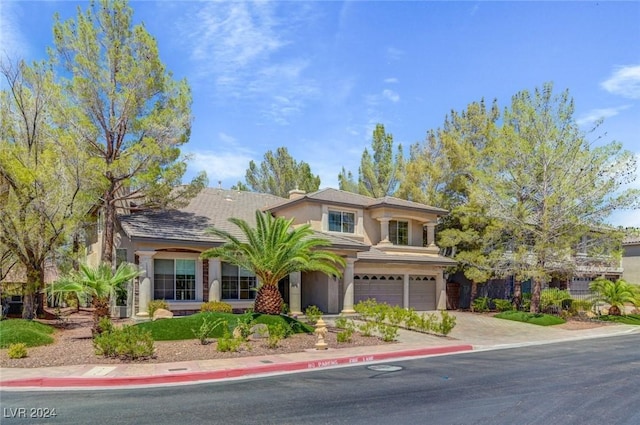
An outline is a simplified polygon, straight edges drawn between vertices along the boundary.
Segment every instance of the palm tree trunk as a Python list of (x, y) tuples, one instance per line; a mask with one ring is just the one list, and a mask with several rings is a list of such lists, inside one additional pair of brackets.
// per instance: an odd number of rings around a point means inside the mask
[(270, 284), (263, 284), (258, 291), (254, 306), (254, 311), (258, 313), (273, 315), (279, 315), (282, 311), (283, 299), (276, 285)]

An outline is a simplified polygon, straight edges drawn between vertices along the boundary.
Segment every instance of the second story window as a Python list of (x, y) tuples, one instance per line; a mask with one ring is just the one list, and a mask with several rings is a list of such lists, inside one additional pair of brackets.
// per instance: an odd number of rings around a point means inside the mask
[(408, 221), (402, 221), (390, 220), (389, 223), (389, 241), (395, 245), (408, 245), (409, 241)]
[(328, 225), (329, 231), (335, 232), (348, 233), (352, 234), (355, 233), (355, 213), (351, 212), (339, 211), (333, 210), (329, 210), (328, 217)]

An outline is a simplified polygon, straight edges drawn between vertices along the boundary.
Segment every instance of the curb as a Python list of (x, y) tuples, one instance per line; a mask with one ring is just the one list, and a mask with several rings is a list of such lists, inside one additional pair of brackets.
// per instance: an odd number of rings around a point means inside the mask
[(474, 350), (472, 345), (458, 345), (415, 349), (367, 355), (350, 356), (328, 359), (275, 364), (271, 364), (220, 370), (146, 376), (85, 378), (81, 377), (48, 377), (17, 379), (0, 382), (0, 388), (74, 388), (147, 386), (153, 385), (191, 383), (236, 378), (280, 372), (289, 372), (327, 368), (349, 365), (361, 364), (391, 359), (431, 356), (464, 352)]

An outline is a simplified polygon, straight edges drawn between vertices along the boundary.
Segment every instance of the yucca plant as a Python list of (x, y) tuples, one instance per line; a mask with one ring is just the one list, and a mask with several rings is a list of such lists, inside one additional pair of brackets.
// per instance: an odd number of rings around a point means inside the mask
[(92, 298), (93, 316), (94, 323), (92, 331), (96, 334), (102, 333), (99, 325), (101, 318), (110, 316), (110, 300), (115, 297), (124, 284), (137, 277), (142, 273), (136, 266), (128, 263), (123, 263), (114, 271), (109, 264), (103, 263), (96, 267), (91, 267), (84, 264), (80, 264), (80, 270), (72, 273), (55, 282), (47, 287), (46, 291), (49, 296), (63, 298), (70, 293), (83, 297), (89, 296)]
[(230, 217), (229, 221), (238, 227), (243, 235), (242, 239), (220, 229), (210, 228), (208, 232), (224, 239), (225, 243), (218, 247), (210, 249), (202, 253), (201, 258), (219, 258), (224, 261), (238, 266), (254, 273), (258, 279), (260, 286), (255, 298), (254, 312), (276, 315), (281, 314), (283, 301), (278, 288), (278, 282), (293, 272), (304, 271), (319, 271), (328, 275), (341, 276), (346, 261), (337, 254), (317, 248), (331, 245), (328, 240), (314, 236), (314, 232), (308, 224), (293, 228), (293, 219), (288, 220), (281, 217), (276, 217), (258, 210), (255, 214), (256, 226), (252, 226), (244, 220)]
[(594, 294), (594, 300), (605, 303), (610, 305), (608, 315), (620, 316), (624, 310), (625, 304), (632, 304), (636, 306), (640, 306), (640, 286), (631, 284), (622, 279), (615, 281), (602, 278), (598, 278), (592, 282), (589, 287)]

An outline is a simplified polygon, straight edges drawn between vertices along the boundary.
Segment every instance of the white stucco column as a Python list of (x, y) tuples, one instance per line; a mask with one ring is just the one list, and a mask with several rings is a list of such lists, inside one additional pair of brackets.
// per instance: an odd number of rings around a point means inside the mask
[(427, 227), (427, 245), (430, 246), (435, 246), (435, 229), (436, 223), (434, 222), (428, 222), (423, 225)]
[(406, 309), (410, 308), (409, 307), (409, 293), (410, 275), (406, 273), (405, 275), (404, 273), (403, 290), (403, 307)]
[(436, 276), (436, 293), (437, 301), (436, 306), (437, 310), (446, 310), (447, 306), (446, 283), (443, 275), (443, 271), (440, 271)]
[(346, 264), (343, 276), (344, 288), (344, 294), (342, 314), (352, 314), (356, 312), (353, 308), (354, 304), (354, 264), (357, 259), (355, 258), (346, 258)]
[(142, 317), (148, 317), (148, 304), (151, 300), (153, 272), (153, 257), (156, 253), (156, 251), (136, 251), (135, 253), (139, 259), (139, 268), (145, 272), (140, 281), (139, 286), (139, 293), (138, 312), (135, 316)]
[(295, 316), (300, 316), (303, 314), (301, 310), (301, 273), (300, 271), (289, 274), (289, 303), (290, 313)]
[(208, 301), (220, 301), (222, 296), (221, 291), (221, 262), (219, 258), (210, 258), (208, 263), (209, 269), (208, 283), (209, 285), (209, 292)]
[(381, 232), (380, 240), (380, 244), (387, 244), (391, 243), (389, 239), (389, 224), (390, 218), (388, 217), (380, 217), (382, 218), (378, 218), (378, 219), (380, 223), (380, 234)]

